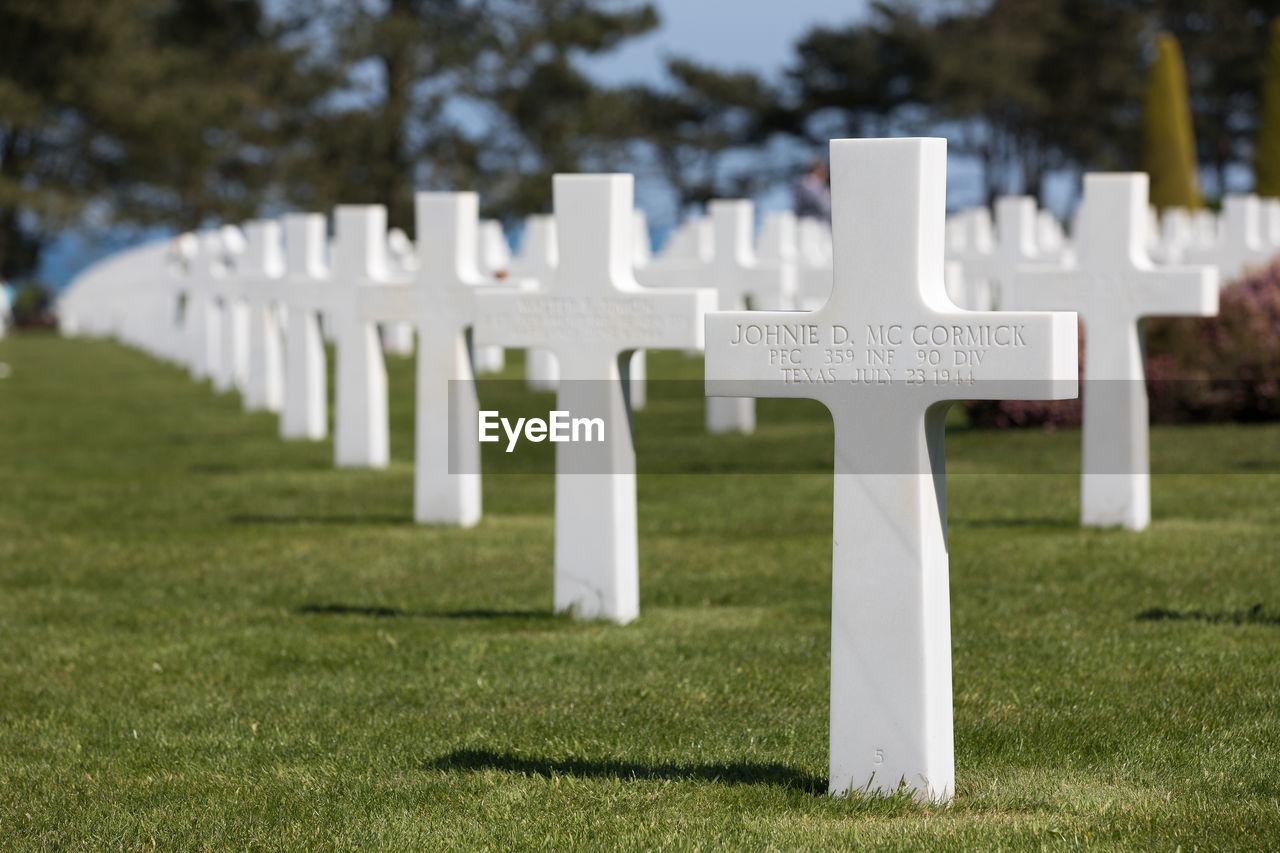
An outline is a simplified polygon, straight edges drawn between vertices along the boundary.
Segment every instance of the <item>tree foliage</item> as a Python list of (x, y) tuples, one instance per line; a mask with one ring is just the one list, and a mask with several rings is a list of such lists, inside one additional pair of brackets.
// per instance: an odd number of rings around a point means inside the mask
[(245, 0), (12, 0), (0, 6), (0, 276), (12, 277), (30, 270), (50, 237), (91, 211), (103, 219), (190, 226), (209, 216), (242, 217), (254, 212), (267, 186), (272, 104), (262, 96), (259, 80), (288, 79), (288, 57), (255, 1)]
[(1226, 190), (1228, 169), (1233, 163), (1248, 164), (1257, 126), (1268, 35), (1268, 23), (1280, 13), (1280, 0), (1148, 0), (1152, 25), (1172, 33), (1182, 47), (1197, 137), (1199, 159), (1215, 176), (1219, 194)]
[(778, 119), (780, 94), (750, 72), (723, 72), (690, 60), (672, 59), (665, 66), (670, 83), (664, 87), (633, 86), (627, 93), (626, 121), (618, 125), (618, 141), (639, 140), (637, 158), (647, 161), (672, 190), (678, 211), (704, 206), (711, 198), (747, 196), (779, 178), (761, 164), (757, 149), (768, 140)]
[(1280, 0), (947, 0), (926, 4), (877, 2), (864, 20), (842, 29), (815, 28), (799, 41), (790, 73), (792, 105), (810, 121), (808, 137), (928, 131), (948, 135), (956, 152), (971, 155), (983, 165), (987, 196), (1010, 191), (1039, 192), (1049, 170), (1135, 168), (1141, 151), (1143, 82), (1158, 32), (1170, 31), (1183, 46), (1193, 116), (1196, 121), (1198, 162), (1215, 174), (1221, 192), (1231, 163), (1249, 163), (1257, 126), (1267, 22), (1280, 11)]
[(480, 189), (490, 212), (510, 217), (549, 206), (551, 173), (602, 161), (626, 103), (619, 94), (602, 90), (580, 71), (576, 58), (608, 50), (658, 23), (652, 6), (627, 0), (56, 0), (9, 0), (0, 6), (0, 277), (21, 276), (35, 267), (41, 249), (64, 228), (125, 222), (188, 228), (213, 219), (237, 220), (289, 206), (325, 209), (337, 203), (384, 203), (394, 224), (410, 224), (414, 188)]
[(1270, 35), (1262, 93), (1261, 115), (1255, 144), (1254, 159), (1256, 190), (1261, 196), (1280, 197), (1280, 16), (1272, 20), (1269, 31)]
[(1146, 93), (1142, 157), (1142, 168), (1150, 175), (1150, 202), (1160, 208), (1171, 207), (1195, 208), (1200, 206), (1196, 166), (1195, 145), (1183, 63), (1177, 39), (1165, 32), (1157, 38), (1157, 58), (1149, 73)]
[(458, 185), (479, 189), (490, 213), (507, 219), (550, 209), (552, 174), (586, 169), (621, 170), (626, 166), (617, 155), (622, 140), (617, 129), (629, 123), (628, 105), (622, 91), (596, 85), (577, 63), (580, 58), (608, 52), (626, 40), (653, 30), (659, 21), (652, 5), (624, 0), (492, 0), (486, 10), (489, 45), (473, 84), (465, 90), (484, 118), (473, 128), (463, 130), (458, 146), (466, 171)]

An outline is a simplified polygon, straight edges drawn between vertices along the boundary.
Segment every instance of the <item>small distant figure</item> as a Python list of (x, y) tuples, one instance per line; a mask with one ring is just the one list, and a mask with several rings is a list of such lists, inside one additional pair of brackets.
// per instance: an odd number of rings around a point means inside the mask
[(794, 211), (797, 217), (812, 217), (829, 223), (831, 216), (831, 200), (828, 167), (822, 159), (816, 159), (796, 185), (794, 192)]

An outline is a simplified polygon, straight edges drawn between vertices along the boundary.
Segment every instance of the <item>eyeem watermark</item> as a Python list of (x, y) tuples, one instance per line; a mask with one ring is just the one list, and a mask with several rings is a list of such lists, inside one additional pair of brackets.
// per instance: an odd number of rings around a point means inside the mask
[(573, 418), (569, 411), (555, 410), (549, 412), (547, 421), (541, 418), (517, 418), (514, 424), (495, 410), (481, 410), (478, 414), (478, 441), (483, 442), (498, 442), (503, 438), (498, 432), (499, 426), (507, 439), (506, 453), (511, 453), (522, 436), (529, 441), (537, 443), (547, 440), (554, 442), (603, 442), (605, 433), (603, 418)]

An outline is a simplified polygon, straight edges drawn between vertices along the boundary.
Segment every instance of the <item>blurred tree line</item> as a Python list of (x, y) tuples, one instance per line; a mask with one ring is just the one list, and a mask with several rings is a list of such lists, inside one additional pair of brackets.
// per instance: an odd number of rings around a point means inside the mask
[(1186, 60), (1199, 162), (1222, 179), (1230, 165), (1251, 161), (1269, 19), (1280, 13), (1280, 0), (952, 0), (878, 2), (856, 25), (811, 30), (797, 42), (791, 64), (778, 79), (708, 68), (693, 58), (670, 58), (662, 84), (602, 87), (583, 70), (581, 61), (657, 29), (657, 11), (643, 0), (6, 0), (0, 7), (0, 277), (19, 277), (33, 268), (41, 250), (61, 229), (123, 222), (189, 228), (211, 219), (235, 220), (292, 206), (321, 210), (341, 201), (387, 203), (393, 224), (410, 225), (413, 188), (465, 188), (480, 191), (487, 215), (510, 219), (549, 208), (552, 172), (626, 169), (664, 179), (682, 208), (719, 196), (755, 192), (789, 177), (832, 136), (929, 133), (949, 136), (953, 152), (977, 158), (988, 195), (1019, 189), (1037, 194), (1051, 169), (1134, 168), (1139, 150), (1143, 83), (1157, 33), (1168, 30), (1180, 40)]

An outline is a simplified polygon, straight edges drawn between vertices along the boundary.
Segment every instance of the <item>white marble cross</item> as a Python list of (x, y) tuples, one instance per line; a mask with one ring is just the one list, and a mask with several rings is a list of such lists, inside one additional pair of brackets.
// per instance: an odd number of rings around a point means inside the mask
[(744, 310), (749, 302), (758, 308), (785, 310), (796, 306), (796, 284), (795, 269), (783, 264), (765, 264), (756, 255), (753, 236), (754, 206), (749, 200), (714, 200), (708, 205), (713, 227), (715, 249), (712, 282), (720, 297), (720, 306), (730, 310)]
[(944, 456), (944, 415), (952, 400), (990, 397), (1061, 398), (1077, 394), (1076, 317), (1068, 313), (968, 312), (949, 303), (943, 281), (946, 150), (943, 139), (832, 140), (831, 165), (835, 259), (833, 295), (823, 308), (810, 312), (719, 312), (706, 317), (706, 385), (708, 395), (817, 398), (832, 412), (835, 436), (831, 689), (831, 792), (895, 791), (902, 782), (922, 799), (950, 801), (954, 782)]
[(1019, 275), (1017, 307), (1028, 309), (1064, 309), (1077, 311), (1085, 329), (1081, 521), (1088, 526), (1123, 526), (1137, 531), (1146, 528), (1150, 519), (1150, 488), (1148, 446), (1148, 403), (1139, 322), (1146, 316), (1211, 316), (1217, 313), (1217, 274), (1211, 266), (1155, 268), (1146, 251), (1148, 177), (1144, 173), (1086, 174), (1084, 181), (1085, 210), (1080, 221), (1077, 269), (1027, 269)]
[[(338, 466), (384, 466), (388, 459), (387, 391), (385, 365), (379, 344), (378, 327), (410, 322), (417, 328), (416, 354), (414, 518), (420, 522), (471, 526), (481, 518), (481, 500), (475, 390), (465, 334), (473, 316), (472, 287), (486, 281), (476, 270), (478, 199), (473, 193), (419, 193), (415, 198), (418, 238), (415, 258), (392, 271), (386, 252), (385, 209), (380, 206), (344, 206), (336, 209), (331, 273), (324, 268), (325, 219), (317, 214), (285, 217), (290, 317), (288, 329), (290, 375), (282, 428), (299, 437), (323, 437), (325, 425), (325, 359), (317, 316), (322, 311), (334, 320), (337, 348), (335, 419), (335, 458)], [(450, 471), (451, 453), (458, 472)]]
[[(387, 379), (377, 322), (403, 319), (413, 313), (406, 304), (405, 282), (394, 275), (387, 258), (385, 207), (374, 205), (342, 205), (335, 209), (335, 233), (331, 251), (330, 310), (325, 314), (333, 320), (336, 344), (335, 419), (334, 424), (335, 462), (338, 467), (385, 467), (389, 462), (389, 440)], [(399, 301), (398, 310), (380, 305), (380, 296), (388, 296)]]
[(1160, 218), (1160, 227), (1156, 249), (1152, 253), (1153, 259), (1165, 264), (1173, 264), (1181, 262), (1186, 251), (1193, 241), (1193, 224), (1191, 212), (1184, 208), (1166, 208)]
[(1237, 280), (1251, 270), (1267, 266), (1275, 257), (1278, 250), (1264, 241), (1261, 229), (1261, 211), (1259, 199), (1254, 195), (1225, 195), (1218, 231), (1217, 242), (1209, 247), (1193, 247), (1185, 253), (1186, 260), (1193, 263), (1211, 263), (1217, 266), (1220, 276), (1220, 285), (1225, 286)]
[(1052, 211), (1045, 209), (1037, 211), (1036, 222), (1036, 239), (1038, 254), (1047, 261), (1058, 263), (1062, 263), (1065, 255), (1070, 249), (1062, 225)]
[(996, 261), (995, 274), (997, 281), (995, 299), (997, 305), (1003, 308), (1016, 303), (1017, 269), (1023, 265), (1043, 262), (1038, 249), (1036, 229), (1037, 208), (1035, 198), (1024, 196), (1009, 196), (997, 198), (995, 218), (997, 239), (995, 249)]
[(279, 317), (278, 303), (283, 295), (284, 260), (281, 229), (278, 221), (260, 220), (248, 223), (245, 228), (245, 250), (237, 263), (236, 276), (245, 300), (248, 314), (248, 371), (243, 396), (244, 408), (248, 411), (280, 412), (283, 406), (284, 386), (283, 333)]
[(662, 262), (678, 260), (697, 260), (708, 261), (712, 258), (714, 239), (711, 223), (707, 218), (699, 216), (687, 219), (672, 232), (654, 259)]
[(1221, 224), (1218, 217), (1212, 210), (1201, 208), (1191, 212), (1192, 226), (1191, 242), (1189, 248), (1196, 249), (1212, 250), (1218, 243), (1221, 229)]
[(191, 347), (189, 360), (191, 376), (197, 381), (211, 379), (220, 371), (223, 356), (222, 333), (223, 312), (218, 302), (218, 294), (229, 271), (229, 266), (223, 247), (222, 234), (215, 230), (205, 230), (196, 235), (197, 250), (192, 259), (190, 274), (182, 281), (187, 296), (184, 325)]
[[(745, 310), (749, 304), (758, 308), (790, 310), (795, 305), (797, 270), (792, 258), (765, 262), (756, 256), (753, 237), (753, 203), (746, 200), (712, 200), (709, 206), (714, 238), (714, 250), (710, 261), (692, 260), (655, 263), (637, 271), (637, 278), (643, 285), (658, 287), (681, 286), (709, 286), (718, 294), (718, 308), (730, 310)], [(711, 433), (753, 433), (756, 423), (754, 398), (745, 397), (736, 399), (711, 398), (706, 403), (706, 430)]]
[(219, 348), (220, 357), (212, 374), (212, 384), (215, 391), (226, 392), (245, 388), (248, 371), (249, 347), (249, 312), (244, 300), (238, 274), (238, 261), (245, 248), (244, 236), (237, 226), (225, 225), (219, 229), (222, 249), (227, 258), (228, 268), (225, 275), (215, 278), (215, 291), (220, 301), (220, 324), (221, 340)]
[(477, 291), (476, 342), (554, 351), (561, 371), (556, 407), (573, 417), (602, 418), (604, 442), (561, 442), (556, 445), (555, 550), (555, 610), (572, 612), (579, 618), (603, 618), (624, 624), (638, 616), (639, 604), (634, 445), (622, 384), (632, 350), (702, 347), (702, 315), (715, 304), (711, 291), (649, 290), (638, 285), (633, 274), (633, 177), (614, 175), (555, 175), (554, 202), (560, 260), (550, 284), (537, 290), (487, 289)]
[(1280, 253), (1280, 199), (1274, 198), (1264, 198), (1260, 200), (1261, 206), (1261, 222), (1260, 229), (1263, 246), (1270, 248), (1273, 252)]
[[(557, 239), (554, 216), (541, 214), (527, 217), (521, 243), (519, 255), (513, 258), (510, 265), (510, 271), (513, 278), (536, 281), (540, 287), (553, 279), (558, 260)], [(555, 391), (558, 383), (558, 368), (554, 354), (547, 350), (532, 348), (526, 351), (526, 385), (530, 391)]]
[(477, 269), (479, 200), (475, 193), (419, 193), (415, 197), (418, 260), (415, 286), (417, 335), (414, 517), (417, 522), (472, 526), (480, 520), (482, 509), (480, 458), (477, 431), (478, 402), (466, 333), (474, 322), (476, 288), (491, 282)]
[(766, 267), (777, 266), (794, 270), (795, 288), (794, 307), (813, 309), (825, 303), (830, 293), (832, 282), (831, 258), (828, 253), (824, 258), (820, 249), (812, 245), (802, 248), (802, 234), (811, 235), (815, 226), (824, 227), (826, 223), (809, 218), (799, 220), (792, 211), (772, 211), (764, 219), (757, 242), (757, 256)]
[[(627, 401), (632, 412), (640, 411), (647, 407), (647, 357), (644, 349), (637, 349), (632, 354), (627, 373)], [(633, 227), (632, 252), (633, 266), (637, 271), (647, 266), (653, 261), (651, 237), (645, 212), (637, 208), (633, 212)]]
[[(511, 259), (510, 250), (501, 224), (498, 220), (486, 219), (478, 222), (478, 236), (476, 244), (478, 273), (487, 280), (500, 279), (507, 274)], [(479, 374), (492, 374), (501, 372), (505, 365), (505, 349), (502, 345), (482, 347), (473, 345), (472, 356), (474, 371)]]
[[(394, 227), (388, 230), (387, 240), (389, 259), (396, 270), (403, 275), (410, 276), (417, 270), (417, 261), (415, 247), (403, 228)], [(413, 323), (403, 321), (384, 323), (381, 329), (385, 353), (401, 356), (413, 355), (414, 348)]]
[(959, 263), (960, 270), (951, 274), (953, 300), (961, 307), (972, 310), (988, 310), (993, 306), (992, 283), (1001, 277), (1001, 261), (996, 254), (994, 230), (989, 209), (982, 206), (960, 212), (953, 218), (954, 226), (951, 230), (946, 253), (948, 259)]
[(328, 431), (327, 361), (318, 315), (324, 306), (329, 277), (325, 256), (327, 245), (325, 216), (318, 214), (291, 213), (284, 216), (286, 308), (287, 312), (284, 398), (280, 424), (281, 438), (319, 440), (325, 438)]
[(151, 284), (145, 286), (151, 293), (152, 306), (146, 313), (150, 316), (145, 322), (149, 331), (137, 343), (162, 359), (172, 364), (185, 367), (189, 348), (184, 338), (181, 323), (180, 296), (181, 288), (174, 284), (185, 275), (189, 262), (198, 249), (198, 242), (193, 234), (187, 233), (173, 237), (157, 252), (148, 252), (148, 257), (154, 259), (147, 262), (148, 273), (144, 280)]

